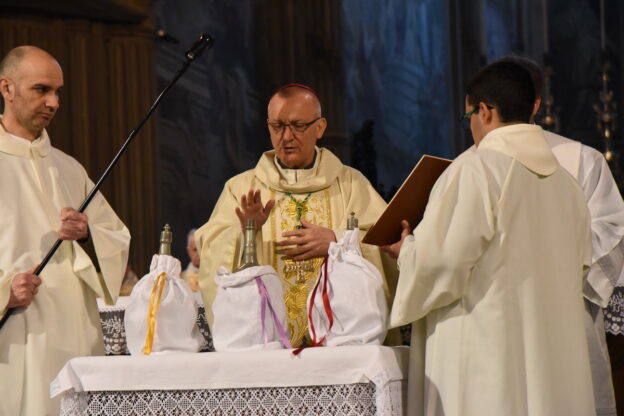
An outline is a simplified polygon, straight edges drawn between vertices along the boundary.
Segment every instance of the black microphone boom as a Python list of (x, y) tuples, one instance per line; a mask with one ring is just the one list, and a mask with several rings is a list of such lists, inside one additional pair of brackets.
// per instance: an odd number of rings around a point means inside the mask
[[(186, 71), (192, 62), (202, 54), (205, 49), (212, 47), (214, 42), (213, 38), (206, 33), (202, 33), (200, 37), (185, 53), (186, 60), (180, 69), (169, 83), (158, 96), (144, 117), (130, 133), (118, 152), (78, 209), (79, 212), (83, 213), (101, 187), (103, 183), (126, 149), (131, 142), (151, 116), (163, 98), (169, 90)], [(62, 240), (58, 239), (48, 252), (35, 271), (34, 275), (40, 275), (45, 267), (62, 243)], [(9, 308), (0, 321), (0, 330), (10, 316), (14, 313), (17, 308)]]

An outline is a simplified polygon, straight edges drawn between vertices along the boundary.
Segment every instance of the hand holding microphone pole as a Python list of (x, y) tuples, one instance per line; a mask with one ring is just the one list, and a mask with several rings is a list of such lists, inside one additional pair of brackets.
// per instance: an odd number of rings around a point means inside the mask
[[(188, 50), (185, 55), (186, 59), (183, 63), (180, 69), (169, 83), (157, 97), (145, 116), (131, 132), (100, 178), (86, 197), (76, 212), (83, 213), (115, 166), (120, 158), (134, 138), (148, 120), (157, 107), (164, 96), (188, 68), (192, 62), (202, 54), (204, 50), (213, 45), (214, 41), (207, 33), (203, 33), (199, 38)], [(30, 280), (35, 280), (33, 276), (39, 276), (57, 250), (60, 246), (63, 240), (58, 238), (34, 272)], [(16, 307), (8, 309), (0, 319), (0, 328), (2, 328), (11, 315), (16, 312)], [(29, 303), (32, 299), (28, 297), (15, 304)], [(36, 288), (30, 291), (34, 295)], [(31, 272), (26, 272), (26, 274), (31, 274)]]

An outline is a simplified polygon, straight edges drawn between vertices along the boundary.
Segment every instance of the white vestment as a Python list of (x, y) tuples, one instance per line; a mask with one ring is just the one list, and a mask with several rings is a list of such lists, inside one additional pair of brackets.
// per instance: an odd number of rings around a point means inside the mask
[(591, 217), (592, 243), (592, 263), (588, 278), (589, 288), (595, 295), (584, 303), (587, 311), (585, 318), (597, 415), (616, 415), (616, 408), (609, 355), (606, 343), (602, 308), (606, 307), (614, 287), (621, 273), (624, 262), (624, 203), (605, 159), (601, 153), (590, 147), (550, 132), (544, 131), (545, 138), (559, 162), (578, 182), (582, 187)]
[[(0, 415), (13, 416), (59, 415), (59, 399), (49, 399), (50, 383), (68, 359), (78, 356), (103, 354), (100, 320), (96, 300), (97, 294), (110, 304), (116, 301), (126, 266), (130, 236), (128, 230), (115, 214), (101, 194), (97, 194), (85, 212), (89, 219), (90, 237), (97, 255), (102, 275), (98, 274), (89, 256), (77, 242), (64, 241), (41, 274), (42, 282), (32, 303), (27, 308), (20, 308), (10, 317), (0, 332)], [(0, 127), (0, 183), (2, 196), (0, 205), (0, 316), (4, 316), (10, 295), (10, 285), (15, 274), (29, 270), (39, 263), (56, 240), (60, 222), (60, 212), (63, 207), (78, 208), (93, 185), (82, 166), (73, 158), (52, 147), (45, 131), (32, 143), (12, 137)]]
[[(622, 271), (624, 264), (624, 203), (606, 161), (601, 153), (591, 147), (544, 130), (544, 137), (558, 161), (577, 181), (583, 190), (591, 218), (592, 244), (592, 262), (587, 281), (590, 286), (585, 289), (593, 294), (586, 301), (585, 328), (588, 342), (597, 416), (615, 415), (616, 411), (609, 356), (605, 338), (604, 322), (602, 308), (606, 307), (614, 287)], [(457, 158), (475, 151), (473, 146)]]
[[(447, 168), (434, 186), (423, 220), (403, 244), (399, 258), (400, 276), (391, 316), (392, 327), (415, 321), (410, 362), (409, 415), (514, 416), (590, 415), (595, 411), (587, 344), (583, 323), (583, 268), (592, 264), (589, 216), (580, 186), (559, 165), (545, 141), (540, 127), (524, 124), (496, 128), (484, 138), (475, 152), (464, 155)], [(421, 366), (424, 359), (424, 380)]]

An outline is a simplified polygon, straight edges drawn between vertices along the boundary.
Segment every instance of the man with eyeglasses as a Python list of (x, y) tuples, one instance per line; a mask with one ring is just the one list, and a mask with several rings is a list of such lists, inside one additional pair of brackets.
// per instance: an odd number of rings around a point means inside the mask
[[(616, 415), (616, 403), (611, 373), (611, 364), (605, 336), (603, 308), (608, 306), (611, 294), (621, 274), (624, 263), (624, 203), (606, 160), (601, 153), (590, 147), (545, 130), (544, 137), (561, 166), (573, 176), (582, 188), (591, 218), (592, 242), (592, 264), (586, 280), (591, 287), (590, 296), (585, 296), (585, 326), (590, 355), (592, 378), (596, 410), (595, 414), (599, 416)], [(527, 58), (516, 56), (507, 56), (497, 61), (502, 62), (512, 62), (522, 66), (530, 73), (534, 84), (536, 98), (531, 123), (538, 112), (542, 101), (543, 73), (539, 65)], [(475, 151), (477, 147), (473, 146), (458, 158)], [(467, 113), (463, 119), (468, 122), (470, 115)]]
[(432, 190), (424, 218), (411, 234), (405, 221), (402, 240), (385, 249), (398, 258), (400, 275), (391, 315), (391, 327), (414, 322), (410, 361), (408, 413), (413, 415), (514, 416), (591, 415), (595, 411), (587, 342), (584, 329), (584, 273), (591, 263), (590, 218), (582, 191), (574, 179), (560, 166), (545, 139), (541, 127), (530, 124), (535, 101), (533, 82), (527, 70), (515, 62), (495, 62), (483, 68), (469, 82), (466, 91), (466, 112), (476, 149), (453, 162), (441, 176)]
[[(216, 296), (216, 287), (212, 277), (221, 265), (230, 270), (236, 269), (240, 254), (241, 227), (249, 217), (254, 219), (257, 231), (258, 260), (262, 264), (272, 265), (282, 279), (287, 315), (287, 323), (293, 347), (304, 345), (309, 341), (306, 307), (306, 300), (318, 274), (331, 242), (338, 239), (351, 212), (356, 214), (361, 229), (367, 230), (385, 209), (386, 204), (360, 172), (344, 165), (331, 151), (316, 146), (328, 125), (321, 112), (321, 105), (317, 95), (311, 88), (300, 84), (289, 84), (276, 91), (269, 101), (267, 122), (273, 149), (263, 154), (255, 168), (235, 176), (227, 182), (208, 222), (196, 232), (196, 239), (201, 255), (199, 283), (207, 308), (208, 322), (212, 324), (211, 306)], [(362, 254), (383, 273), (382, 259), (378, 248), (363, 244)]]

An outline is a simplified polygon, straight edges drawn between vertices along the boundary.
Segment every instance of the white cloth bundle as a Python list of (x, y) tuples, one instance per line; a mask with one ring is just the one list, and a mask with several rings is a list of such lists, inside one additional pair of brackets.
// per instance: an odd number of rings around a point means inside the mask
[(283, 296), (282, 284), (275, 270), (270, 266), (254, 266), (237, 272), (231, 273), (223, 267), (218, 269), (214, 279), (218, 287), (218, 291), (213, 306), (214, 322), (211, 330), (215, 351), (226, 351), (270, 349), (290, 348), (289, 337), (283, 328), (286, 314)]
[(128, 349), (132, 355), (174, 352), (198, 352), (202, 346), (203, 338), (196, 325), (197, 313), (197, 307), (193, 293), (188, 284), (180, 278), (181, 266), (180, 261), (170, 255), (153, 255), (149, 273), (139, 280), (132, 290), (128, 307), (126, 308), (124, 320)]
[(347, 230), (337, 243), (331, 242), (328, 252), (328, 256), (314, 288), (310, 293), (307, 301), (308, 321), (313, 344), (323, 344), (329, 346), (368, 344), (382, 344), (387, 332), (388, 320), (388, 310), (380, 272), (368, 261), (362, 257), (359, 242), (359, 229)]

